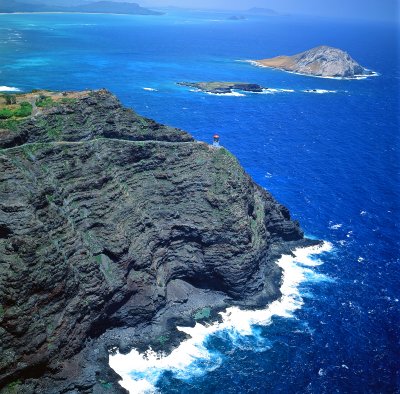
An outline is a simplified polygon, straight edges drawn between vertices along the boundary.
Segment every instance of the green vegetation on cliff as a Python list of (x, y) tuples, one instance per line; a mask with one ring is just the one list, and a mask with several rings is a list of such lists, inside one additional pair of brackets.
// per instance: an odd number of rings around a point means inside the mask
[[(269, 193), (254, 183), (230, 152), (195, 140), (185, 131), (159, 124), (123, 107), (115, 96), (104, 90), (66, 93), (37, 91), (16, 97), (16, 105), (27, 102), (32, 104), (32, 115), (0, 128), (0, 317), (2, 321), (0, 332), (0, 389), (19, 380), (18, 388), (23, 392), (98, 392), (108, 386), (118, 393), (116, 376), (111, 373), (107, 363), (106, 348), (154, 345), (155, 349), (171, 346), (180, 338), (175, 329), (175, 322), (189, 324), (214, 316), (214, 309), (236, 304), (253, 307), (279, 298), (280, 270), (274, 262), (278, 255), (305, 241), (297, 223), (292, 221), (287, 209), (275, 201)], [(36, 105), (44, 101), (50, 105)]]

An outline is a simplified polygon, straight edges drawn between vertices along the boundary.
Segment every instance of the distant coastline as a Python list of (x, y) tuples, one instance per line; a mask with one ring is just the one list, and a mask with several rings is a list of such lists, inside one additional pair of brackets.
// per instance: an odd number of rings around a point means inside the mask
[(72, 6), (40, 4), (21, 3), (14, 0), (7, 0), (7, 5), (0, 5), (0, 14), (41, 14), (52, 13), (50, 14), (61, 13), (102, 14), (140, 15), (162, 15), (165, 13), (158, 11), (156, 11), (142, 7), (139, 4), (135, 3), (104, 1), (98, 1), (91, 3)]
[(122, 13), (100, 12), (91, 12), (69, 11), (35, 11), (27, 12), (29, 11), (25, 12), (0, 12), (0, 15), (20, 15), (41, 14), (74, 14), (95, 15), (109, 15), (130, 16), (151, 16), (164, 15), (162, 14), (134, 14)]

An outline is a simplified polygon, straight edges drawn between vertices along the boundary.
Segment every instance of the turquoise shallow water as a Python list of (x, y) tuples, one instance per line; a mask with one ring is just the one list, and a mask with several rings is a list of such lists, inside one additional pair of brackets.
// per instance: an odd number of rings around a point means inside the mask
[[(106, 87), (118, 95), (122, 102), (144, 115), (188, 131), (200, 140), (209, 141), (215, 131), (221, 135), (222, 144), (234, 153), (253, 178), (287, 206), (308, 234), (332, 242), (335, 251), (323, 256), (324, 264), (314, 269), (332, 281), (310, 281), (301, 287), (306, 303), (296, 314), (296, 319), (275, 318), (272, 325), (255, 328), (252, 336), (234, 338), (223, 332), (208, 339), (207, 346), (213, 356), (209, 365), (195, 364), (179, 375), (165, 371), (157, 384), (161, 391), (167, 393), (204, 392), (208, 393), (343, 392), (395, 392), (400, 390), (399, 369), (400, 352), (399, 337), (399, 163), (398, 96), (399, 76), (397, 31), (395, 26), (292, 17), (252, 18), (242, 21), (228, 21), (225, 14), (188, 12), (156, 17), (97, 15), (0, 15), (0, 86), (16, 87), (24, 91), (41, 87), (63, 90)], [(322, 44), (344, 48), (363, 65), (379, 73), (379, 77), (356, 81), (318, 79), (253, 67), (241, 60), (295, 53)], [(281, 90), (271, 94), (251, 94), (229, 97), (213, 96), (177, 86), (175, 82), (204, 80), (246, 81)], [(306, 89), (318, 89), (326, 92), (307, 94)]]

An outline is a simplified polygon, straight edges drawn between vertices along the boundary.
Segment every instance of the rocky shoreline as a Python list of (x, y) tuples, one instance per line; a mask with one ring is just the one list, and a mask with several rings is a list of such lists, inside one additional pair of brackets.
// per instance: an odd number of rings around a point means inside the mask
[(28, 94), (0, 95), (0, 260), (0, 338), (2, 358), (0, 362), (0, 390), (5, 393), (12, 389), (22, 393), (126, 393), (118, 384), (120, 378), (108, 365), (109, 352), (115, 349), (127, 354), (132, 348), (170, 351), (186, 337), (175, 329), (177, 325), (193, 325), (198, 321), (219, 319), (217, 312), (235, 304), (248, 309), (263, 306), (280, 297), (281, 269), (274, 263), (281, 255), (319, 242), (305, 239), (298, 223), (291, 220), (289, 212), (266, 191), (254, 183), (230, 152), (196, 141), (185, 131), (158, 124), (123, 107), (114, 95), (105, 90), (77, 92), (58, 92), (36, 91)]
[(292, 56), (278, 56), (273, 58), (258, 60), (250, 60), (249, 63), (260, 67), (272, 68), (303, 75), (326, 78), (355, 79), (362, 77), (377, 75), (375, 73), (363, 67), (350, 57), (348, 53), (339, 49), (326, 46), (320, 46)]
[(207, 93), (216, 94), (229, 94), (234, 92), (232, 91), (241, 91), (246, 92), (261, 93), (265, 88), (257, 84), (252, 83), (236, 82), (178, 82), (177, 85), (184, 86), (194, 88)]

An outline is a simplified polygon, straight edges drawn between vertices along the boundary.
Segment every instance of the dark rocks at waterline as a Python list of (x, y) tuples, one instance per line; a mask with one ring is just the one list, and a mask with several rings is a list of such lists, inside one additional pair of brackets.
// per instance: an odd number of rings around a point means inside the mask
[(32, 115), (25, 118), (0, 120), (0, 340), (1, 346), (0, 385), (5, 393), (10, 387), (24, 393), (87, 392), (125, 392), (118, 384), (118, 376), (108, 367), (108, 351), (116, 347), (127, 353), (133, 346), (144, 350), (150, 343), (154, 348), (171, 349), (184, 338), (175, 329), (176, 324), (194, 324), (202, 308), (211, 308), (211, 320), (217, 311), (232, 305), (258, 307), (278, 298), (281, 272), (275, 261), (282, 253), (289, 253), (294, 247), (308, 245), (297, 222), (292, 221), (288, 210), (274, 200), (269, 193), (254, 183), (233, 156), (223, 148), (217, 149), (195, 140), (184, 131), (161, 125), (124, 108), (114, 96), (105, 90), (67, 93), (37, 92), (17, 96), (17, 100), (32, 103)]
[(179, 82), (178, 85), (190, 87), (200, 90), (207, 93), (218, 94), (227, 94), (231, 93), (236, 90), (241, 91), (248, 92), (261, 93), (265, 88), (257, 84), (252, 83), (236, 82)]

